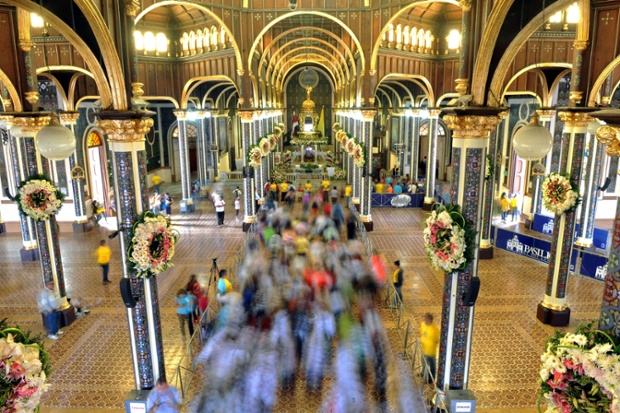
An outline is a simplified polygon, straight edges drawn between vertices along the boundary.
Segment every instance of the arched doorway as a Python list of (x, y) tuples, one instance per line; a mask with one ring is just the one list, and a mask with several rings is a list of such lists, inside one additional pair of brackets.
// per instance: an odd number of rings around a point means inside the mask
[[(443, 181), (447, 179), (447, 167), (451, 162), (451, 154), (452, 142), (446, 131), (448, 130), (441, 119), (438, 123), (437, 140), (437, 155), (436, 178)], [(429, 121), (425, 120), (420, 126), (419, 134), (420, 138), (419, 145), (419, 159), (422, 160), (427, 157), (429, 144)], [(425, 175), (427, 171), (419, 171), (420, 175)]]
[(110, 204), (108, 174), (108, 162), (103, 138), (100, 132), (96, 130), (92, 130), (88, 133), (86, 141), (87, 153), (86, 155), (89, 181), (88, 183), (89, 193), (91, 200), (96, 200), (104, 205), (107, 213), (110, 214)]

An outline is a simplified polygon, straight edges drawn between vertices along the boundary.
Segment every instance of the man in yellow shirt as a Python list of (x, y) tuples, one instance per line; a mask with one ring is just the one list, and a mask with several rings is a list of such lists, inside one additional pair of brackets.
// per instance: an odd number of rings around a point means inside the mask
[(375, 186), (376, 193), (379, 194), (383, 194), (384, 192), (384, 186), (385, 186), (383, 182), (377, 182)]
[(280, 185), (281, 201), (284, 202), (285, 198), (286, 195), (288, 191), (289, 185), (286, 181), (283, 181)]
[(304, 187), (306, 192), (311, 192), (313, 188), (312, 184), (311, 184), (310, 180), (308, 180)]
[(429, 373), (436, 379), (436, 366), (435, 362), (437, 354), (438, 345), (440, 338), (440, 332), (438, 327), (433, 322), (433, 317), (431, 313), (426, 313), (425, 318), (420, 327), (420, 342), (421, 350), (424, 356), (428, 370), (425, 368), (424, 375), (429, 382), (431, 381), (431, 377), (429, 377)]
[(345, 199), (345, 206), (348, 207), (351, 199), (352, 193), (352, 187), (350, 183), (347, 183), (344, 193)]
[(95, 253), (97, 259), (97, 263), (101, 266), (103, 273), (103, 284), (105, 285), (109, 283), (108, 277), (109, 269), (109, 264), (111, 256), (111, 252), (110, 248), (106, 245), (106, 241), (101, 239), (100, 244)]
[(323, 193), (323, 202), (328, 202), (329, 198), (329, 194), (330, 182), (328, 179), (324, 179), (321, 184)]
[(160, 185), (162, 181), (160, 176), (156, 175), (155, 175), (150, 179), (152, 179), (153, 185), (153, 191), (159, 193), (160, 191)]

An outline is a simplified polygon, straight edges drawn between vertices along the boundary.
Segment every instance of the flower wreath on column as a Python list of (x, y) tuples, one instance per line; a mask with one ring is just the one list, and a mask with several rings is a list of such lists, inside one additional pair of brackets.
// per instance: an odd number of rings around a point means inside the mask
[(127, 252), (130, 272), (134, 273), (140, 277), (146, 278), (164, 271), (169, 267), (173, 266), (171, 261), (175, 252), (175, 246), (179, 237), (179, 233), (171, 227), (171, 219), (160, 214), (155, 214), (151, 211), (146, 211), (140, 215), (130, 231), (131, 239)]
[(580, 201), (579, 190), (578, 186), (570, 180), (570, 176), (560, 174), (553, 172), (546, 177), (542, 184), (543, 205), (549, 210), (559, 215), (569, 212), (575, 209)]
[(17, 194), (15, 198), (20, 213), (29, 217), (36, 221), (47, 220), (61, 209), (64, 196), (58, 189), (54, 183), (45, 175), (39, 174), (35, 174), (20, 183)]
[(473, 259), (473, 254), (475, 247), (475, 240), (476, 232), (460, 212), (460, 207), (454, 204), (450, 204), (445, 206), (440, 206), (430, 214), (426, 221), (426, 227), (423, 232), (426, 253), (433, 268), (448, 273), (458, 270), (463, 270)]
[(5, 319), (0, 321), (0, 404), (2, 412), (30, 412), (37, 411), (42, 394), (47, 391), (49, 385), (46, 381), (51, 372), (50, 357), (44, 349), (41, 336), (30, 337), (30, 332), (25, 332), (15, 327), (8, 327)]

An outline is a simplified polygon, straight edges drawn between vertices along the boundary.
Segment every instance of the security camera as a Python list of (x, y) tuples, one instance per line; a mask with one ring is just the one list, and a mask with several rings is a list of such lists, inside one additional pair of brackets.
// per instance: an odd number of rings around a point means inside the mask
[(295, 10), (297, 7), (297, 0), (289, 0), (289, 7), (291, 10)]

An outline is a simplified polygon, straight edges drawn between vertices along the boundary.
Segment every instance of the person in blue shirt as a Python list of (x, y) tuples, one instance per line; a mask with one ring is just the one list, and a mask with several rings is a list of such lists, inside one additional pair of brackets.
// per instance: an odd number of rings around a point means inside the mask
[(401, 194), (403, 190), (402, 186), (399, 183), (395, 185), (393, 191), (394, 194)]
[(169, 386), (165, 378), (161, 377), (156, 381), (156, 387), (150, 391), (148, 396), (146, 405), (147, 413), (179, 413), (182, 403), (182, 399), (177, 389), (173, 386)]
[(179, 289), (175, 298), (177, 306), (177, 313), (179, 320), (181, 332), (183, 339), (187, 338), (186, 337), (185, 329), (184, 325), (187, 324), (190, 338), (193, 334), (193, 324), (190, 317), (191, 308), (191, 304), (187, 292), (183, 289)]

